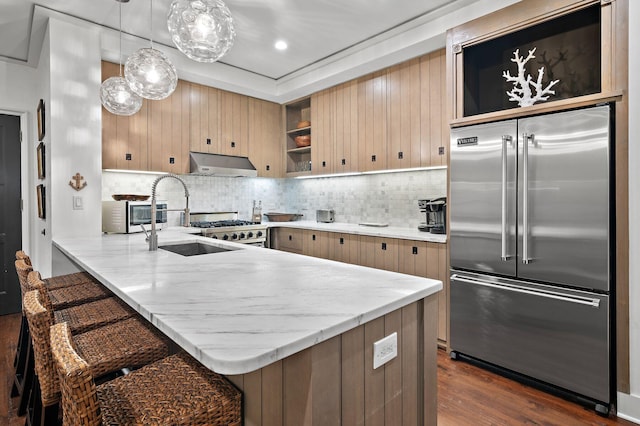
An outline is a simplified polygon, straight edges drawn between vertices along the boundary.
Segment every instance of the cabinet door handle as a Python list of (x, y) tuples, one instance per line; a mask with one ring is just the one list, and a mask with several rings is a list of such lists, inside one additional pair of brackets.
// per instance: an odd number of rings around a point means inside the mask
[(209, 138), (206, 139), (206, 144), (209, 145), (211, 145), (211, 139)]
[(173, 157), (169, 157), (169, 164), (175, 164), (175, 158)]
[(413, 255), (417, 255), (418, 253), (418, 247), (414, 246), (412, 248), (412, 253)]
[(341, 161), (342, 166), (343, 165), (346, 165), (346, 159), (343, 158)]
[(126, 153), (125, 156), (125, 160), (130, 161), (132, 160), (132, 154), (128, 153)]
[(398, 159), (403, 159), (403, 152), (398, 152)]
[(292, 235), (289, 235), (288, 237), (289, 241), (292, 241)]
[(344, 239), (345, 238), (341, 237), (339, 239), (339, 244), (342, 244), (340, 245), (344, 244)]
[(312, 240), (315, 241), (316, 240), (316, 236), (314, 233), (312, 236)]
[(386, 243), (382, 243), (381, 246), (382, 250), (387, 250), (387, 245)]
[(371, 161), (374, 162), (376, 162), (376, 155), (372, 155), (371, 157)]
[(231, 148), (235, 148), (236, 146), (236, 145), (235, 141), (231, 141)]
[(322, 167), (326, 167), (326, 161), (322, 161)]
[(266, 170), (269, 171), (270, 169), (270, 165), (266, 165)]

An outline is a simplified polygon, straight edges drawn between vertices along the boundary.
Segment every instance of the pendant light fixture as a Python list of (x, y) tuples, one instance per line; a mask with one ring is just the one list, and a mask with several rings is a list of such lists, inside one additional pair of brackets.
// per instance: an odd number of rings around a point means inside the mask
[(116, 0), (119, 4), (119, 36), (120, 40), (119, 55), (119, 76), (110, 77), (101, 84), (100, 93), (101, 104), (110, 112), (117, 115), (128, 116), (132, 115), (138, 112), (142, 105), (142, 98), (131, 90), (122, 73), (122, 3), (130, 0)]
[(163, 53), (153, 48), (153, 0), (150, 0), (151, 7), (150, 26), (151, 30), (150, 39), (150, 47), (140, 49), (133, 54), (129, 56), (125, 64), (125, 77), (131, 89), (136, 93), (144, 98), (155, 100), (161, 100), (166, 98), (172, 94), (176, 87), (178, 79), (175, 67)]
[(200, 62), (209, 63), (217, 61), (229, 51), (233, 44), (235, 37), (235, 30), (233, 21), (230, 11), (222, 0), (174, 0), (169, 9), (167, 24), (169, 32), (174, 43), (178, 49), (191, 59)]

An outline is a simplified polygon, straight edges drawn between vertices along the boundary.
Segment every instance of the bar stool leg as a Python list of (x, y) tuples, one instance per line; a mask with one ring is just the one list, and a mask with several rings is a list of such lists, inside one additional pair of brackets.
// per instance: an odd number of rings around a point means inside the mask
[(29, 340), (27, 353), (27, 357), (25, 370), (24, 377), (22, 393), (21, 393), (17, 412), (18, 416), (22, 416), (26, 414), (29, 403), (29, 399), (36, 379), (35, 376), (35, 363), (34, 358), (33, 349), (31, 345), (31, 341)]
[(15, 397), (21, 395), (24, 387), (25, 369), (27, 363), (28, 351), (29, 351), (28, 344), (30, 340), (29, 331), (26, 318), (23, 314), (22, 318), (17, 347), (16, 348), (16, 354), (14, 360), (14, 369), (15, 375), (11, 393), (11, 397)]

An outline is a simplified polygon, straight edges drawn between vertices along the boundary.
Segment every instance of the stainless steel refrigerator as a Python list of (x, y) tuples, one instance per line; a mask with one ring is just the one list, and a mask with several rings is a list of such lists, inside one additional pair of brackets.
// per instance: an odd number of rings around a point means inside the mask
[(611, 396), (611, 376), (610, 293), (612, 282), (612, 154), (610, 105), (453, 129), (451, 133), (450, 187), (450, 345), (453, 357), (464, 355), (502, 368), (590, 404), (601, 413), (608, 413)]

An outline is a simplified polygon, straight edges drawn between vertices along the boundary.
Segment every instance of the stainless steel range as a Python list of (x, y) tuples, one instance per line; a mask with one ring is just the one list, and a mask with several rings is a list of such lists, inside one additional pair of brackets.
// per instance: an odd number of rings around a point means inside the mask
[(260, 246), (264, 246), (266, 241), (267, 227), (265, 224), (255, 223), (243, 220), (238, 220), (238, 212), (211, 212), (201, 213), (190, 213), (190, 225), (193, 227), (202, 228), (201, 235), (211, 238), (235, 242), (245, 244), (250, 244)]

